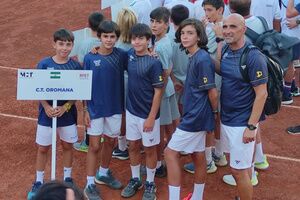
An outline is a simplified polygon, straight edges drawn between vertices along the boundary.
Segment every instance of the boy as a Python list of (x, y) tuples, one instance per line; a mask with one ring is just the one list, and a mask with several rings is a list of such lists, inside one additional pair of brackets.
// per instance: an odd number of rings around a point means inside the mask
[(124, 197), (132, 197), (142, 186), (140, 175), (140, 165), (141, 161), (140, 148), (141, 139), (144, 147), (146, 158), (146, 165), (147, 177), (145, 185), (145, 190), (143, 196), (143, 200), (152, 200), (157, 199), (155, 195), (156, 187), (154, 182), (157, 160), (156, 146), (160, 141), (159, 118), (159, 109), (162, 96), (164, 83), (162, 77), (163, 69), (159, 60), (151, 56), (148, 50), (148, 46), (151, 36), (151, 29), (145, 24), (135, 24), (131, 30), (131, 43), (134, 49), (129, 51), (128, 74), (128, 93), (126, 103), (126, 131), (127, 129), (126, 137), (129, 141), (129, 154), (131, 166), (132, 177), (127, 185), (124, 189), (121, 194)]
[[(111, 21), (104, 21), (98, 26), (97, 35), (101, 41), (101, 45), (96, 54), (88, 53), (84, 59), (84, 70), (93, 70), (92, 89), (92, 100), (84, 102), (84, 120), (87, 127), (87, 133), (90, 137), (90, 141), (87, 156), (87, 183), (84, 192), (87, 199), (101, 199), (99, 190), (96, 187), (95, 182), (99, 184), (105, 184), (114, 189), (120, 189), (122, 185), (112, 174), (112, 173), (109, 169), (109, 165), (111, 158), (112, 151), (114, 146), (115, 140), (120, 133), (121, 119), (121, 115), (123, 111), (124, 75), (124, 69), (127, 64), (127, 54), (122, 50), (118, 48), (113, 48), (120, 34), (117, 24)], [(101, 135), (104, 141), (101, 151), (101, 163), (95, 177), (95, 167), (97, 163), (97, 159), (100, 145), (99, 143)]]
[[(95, 12), (91, 14), (88, 19), (89, 28), (91, 29), (91, 37), (90, 37), (85, 40), (83, 40), (80, 44), (78, 48), (79, 49), (77, 57), (79, 62), (82, 64), (83, 64), (83, 62), (84, 56), (90, 52), (92, 48), (97, 47), (95, 46), (100, 46), (100, 41), (98, 37), (97, 36), (97, 29), (99, 25), (104, 19), (104, 17), (102, 13), (98, 12)], [(89, 139), (89, 135), (85, 133), (84, 136), (84, 140), (80, 141), (82, 142), (77, 142), (73, 145), (74, 149), (83, 152), (87, 152), (88, 150)]]
[[(221, 29), (217, 29), (222, 22), (224, 9), (224, 4), (223, 0), (205, 0), (201, 3), (205, 12), (205, 17), (202, 18), (202, 22), (204, 23), (206, 29), (206, 33), (208, 38), (208, 42), (207, 47), (208, 47), (208, 51), (212, 58), (216, 59), (217, 49), (217, 44), (222, 41), (222, 34)], [(220, 124), (218, 121), (214, 132), (210, 132), (206, 137), (206, 148), (205, 150), (207, 166), (207, 173), (215, 173), (217, 170), (217, 166), (226, 166), (227, 164), (226, 156), (224, 154), (221, 149), (220, 138)], [(219, 94), (221, 91), (221, 77), (217, 74), (215, 74), (215, 81)], [(184, 165), (185, 172), (186, 171), (194, 174), (194, 167), (193, 163), (189, 163)], [(214, 140), (215, 142), (215, 150), (216, 151), (212, 152), (212, 146), (214, 146)]]
[[(52, 101), (41, 100), (39, 106), (39, 112), (36, 136), (36, 142), (38, 147), (36, 165), (36, 180), (27, 196), (28, 199), (32, 199), (44, 181), (44, 172), (47, 159), (47, 154), (52, 143), (52, 118), (57, 116), (57, 131), (60, 136), (63, 152), (64, 177), (64, 181), (73, 184), (73, 181), (71, 177), (72, 167), (72, 144), (78, 140), (76, 123), (77, 119), (77, 111), (75, 105), (75, 101), (58, 101), (56, 109), (52, 107)], [(37, 69), (54, 70), (73, 70), (82, 69), (79, 63), (73, 60), (68, 57), (73, 47), (74, 38), (73, 33), (65, 29), (58, 29), (53, 36), (53, 46), (56, 52), (56, 54), (52, 57), (48, 57), (39, 62)]]
[(214, 120), (218, 111), (217, 89), (215, 87), (214, 79), (215, 67), (208, 53), (206, 52), (207, 38), (204, 27), (200, 21), (195, 19), (185, 19), (180, 25), (177, 31), (176, 38), (177, 42), (181, 42), (182, 47), (186, 49), (190, 55), (187, 76), (184, 89), (183, 110), (182, 120), (174, 133), (165, 151), (165, 157), (168, 170), (169, 196), (169, 200), (179, 200), (180, 198), (181, 171), (180, 167), (179, 152), (184, 151), (191, 154), (195, 165), (194, 188), (194, 193), (185, 199), (199, 200), (203, 199), (204, 186), (206, 177), (206, 171), (205, 156), (204, 152), (205, 148), (205, 139), (207, 131), (212, 131), (214, 128)]
[(150, 14), (151, 21), (150, 25), (152, 33), (155, 37), (154, 48), (154, 52), (158, 55), (159, 59), (162, 63), (164, 71), (164, 80), (165, 84), (164, 93), (161, 103), (160, 110), (160, 122), (161, 142), (157, 150), (157, 154), (158, 158), (156, 176), (159, 177), (166, 177), (166, 169), (164, 165), (162, 165), (162, 153), (164, 146), (164, 138), (165, 134), (169, 141), (169, 139), (179, 121), (180, 116), (176, 100), (174, 86), (171, 80), (170, 75), (172, 68), (172, 45), (170, 40), (166, 34), (169, 26), (169, 21), (170, 13), (168, 9), (164, 7), (160, 7), (153, 10)]

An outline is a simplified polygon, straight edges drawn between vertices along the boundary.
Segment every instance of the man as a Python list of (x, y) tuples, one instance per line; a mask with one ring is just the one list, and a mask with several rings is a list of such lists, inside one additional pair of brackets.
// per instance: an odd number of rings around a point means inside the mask
[(241, 200), (251, 200), (253, 195), (253, 187), (251, 183), (251, 168), (254, 152), (257, 129), (259, 122), (265, 118), (263, 111), (264, 105), (267, 95), (267, 89), (266, 89), (268, 73), (267, 66), (264, 55), (257, 50), (251, 50), (247, 57), (249, 81), (244, 81), (239, 70), (240, 65), (239, 61), (243, 51), (250, 43), (245, 41), (245, 37), (246, 27), (244, 18), (238, 14), (230, 14), (223, 22), (223, 35), (228, 47), (223, 49), (224, 53), (221, 62), (221, 67), (220, 74), (222, 75), (221, 100), (221, 142), (225, 150), (230, 153), (230, 165), (233, 176), (236, 182), (239, 196)]

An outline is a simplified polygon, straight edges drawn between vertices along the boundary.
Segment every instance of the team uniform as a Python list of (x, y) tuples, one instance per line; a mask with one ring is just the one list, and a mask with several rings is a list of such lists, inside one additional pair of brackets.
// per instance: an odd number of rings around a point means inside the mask
[[(253, 88), (261, 84), (267, 83), (268, 79), (268, 72), (265, 58), (258, 50), (250, 50), (248, 57), (247, 64), (250, 82), (246, 82), (243, 78), (239, 70), (239, 63), (240, 57), (244, 49), (250, 43), (246, 42), (245, 46), (238, 50), (233, 51), (229, 48), (224, 54), (221, 64), (222, 87), (221, 90), (221, 142), (224, 152), (230, 152), (230, 166), (235, 169), (245, 169), (251, 167), (254, 152), (255, 142), (244, 144), (242, 138), (252, 111), (255, 95)], [(266, 118), (263, 112), (259, 120), (261, 121)]]
[(148, 25), (149, 27), (150, 23), (150, 14), (152, 10), (152, 5), (150, 1), (151, 0), (134, 0), (129, 6), (129, 8), (133, 10), (137, 17), (137, 21), (140, 23), (143, 23)]
[[(177, 104), (175, 95), (175, 91), (173, 83), (170, 77), (169, 76), (168, 80), (163, 97), (162, 98), (160, 109), (160, 125), (167, 125), (172, 124), (172, 121), (177, 119), (181, 116), (180, 115)], [(168, 36), (166, 35), (158, 41), (155, 41), (154, 49), (157, 54), (158, 55), (161, 62), (164, 70), (168, 70), (172, 65), (172, 47), (171, 42)]]
[(113, 138), (117, 137), (120, 133), (121, 119), (121, 115), (123, 111), (124, 93), (124, 70), (127, 65), (127, 53), (122, 50), (118, 48), (114, 48), (111, 54), (107, 55), (94, 54), (90, 53), (85, 56), (84, 61), (84, 70), (93, 70), (92, 87), (92, 96), (91, 100), (88, 100), (87, 103), (88, 110), (91, 120), (91, 126), (87, 128), (87, 134), (94, 136), (100, 136), (101, 134), (105, 134), (110, 137)]
[(144, 132), (143, 127), (144, 123), (148, 116), (151, 110), (154, 93), (154, 88), (162, 88), (164, 85), (162, 77), (163, 71), (161, 62), (157, 59), (148, 55), (141, 56), (137, 56), (132, 48), (128, 53), (128, 77), (129, 75), (128, 84), (128, 93), (126, 103), (126, 138), (131, 141), (142, 139), (142, 145), (148, 147), (153, 146), (159, 144), (160, 140), (160, 133), (159, 112), (157, 113), (153, 130), (150, 132)]
[(199, 152), (203, 152), (205, 149), (205, 136), (207, 131), (213, 131), (215, 126), (214, 121), (214, 116), (208, 95), (208, 90), (216, 87), (215, 82), (215, 67), (209, 55), (206, 51), (200, 49), (190, 58), (188, 66), (187, 77), (185, 82), (183, 102), (183, 115), (180, 123), (176, 130), (173, 134), (168, 146), (171, 149), (179, 152), (184, 151), (188, 153)]
[[(78, 140), (77, 129), (77, 110), (75, 105), (72, 105), (69, 111), (64, 113), (62, 116), (57, 118), (57, 131), (60, 136), (60, 139), (66, 142), (70, 143), (74, 143)], [(52, 144), (52, 118), (48, 117), (43, 106), (39, 103), (39, 112), (37, 129), (36, 136), (36, 143), (43, 146), (48, 146)], [(50, 70), (80, 70), (81, 68), (79, 63), (71, 59), (69, 59), (67, 63), (63, 64), (58, 64), (54, 61), (52, 57), (47, 57), (38, 63), (37, 69)], [(62, 106), (69, 101), (62, 100), (57, 102), (57, 106)], [(52, 106), (53, 101), (46, 101)]]

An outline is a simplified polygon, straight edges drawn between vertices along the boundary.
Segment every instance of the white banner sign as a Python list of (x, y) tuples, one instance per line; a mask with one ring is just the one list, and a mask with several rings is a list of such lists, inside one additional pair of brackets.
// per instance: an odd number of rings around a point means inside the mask
[(91, 100), (92, 76), (92, 71), (84, 70), (38, 70), (36, 69), (32, 70), (18, 69), (17, 98), (19, 100)]

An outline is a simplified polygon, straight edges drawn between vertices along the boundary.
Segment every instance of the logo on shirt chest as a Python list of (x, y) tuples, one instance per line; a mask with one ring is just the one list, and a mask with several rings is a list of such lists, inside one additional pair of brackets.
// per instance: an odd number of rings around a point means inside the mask
[(129, 61), (134, 61), (134, 56), (132, 55), (129, 56)]
[(95, 66), (98, 67), (100, 66), (101, 60), (95, 60), (93, 61)]
[(163, 80), (162, 76), (159, 76), (159, 81), (163, 81)]

